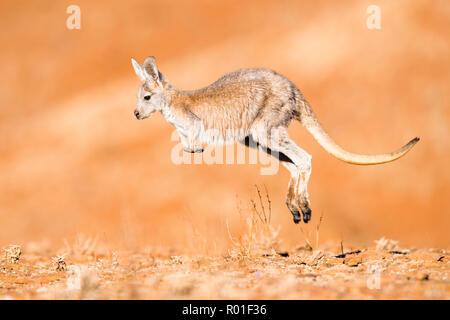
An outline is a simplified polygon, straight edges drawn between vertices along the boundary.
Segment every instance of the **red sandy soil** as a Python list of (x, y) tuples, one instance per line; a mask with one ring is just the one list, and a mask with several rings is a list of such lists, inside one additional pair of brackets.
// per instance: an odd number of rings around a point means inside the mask
[(76, 250), (70, 250), (68, 255), (51, 257), (47, 251), (25, 253), (18, 261), (4, 260), (0, 263), (0, 299), (400, 299), (448, 299), (450, 292), (450, 257), (448, 251), (436, 249), (416, 249), (402, 250), (385, 247), (362, 248), (341, 254), (335, 254), (336, 246), (326, 246), (314, 251), (307, 247), (300, 247), (277, 253), (268, 247), (255, 246), (255, 240), (249, 251), (247, 246), (239, 247), (222, 256), (206, 254), (189, 255), (182, 251), (150, 248), (135, 252), (110, 252), (87, 245)]

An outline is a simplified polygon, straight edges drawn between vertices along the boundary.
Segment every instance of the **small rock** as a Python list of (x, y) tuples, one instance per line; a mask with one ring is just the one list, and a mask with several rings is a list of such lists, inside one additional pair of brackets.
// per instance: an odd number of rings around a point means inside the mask
[(413, 275), (413, 279), (421, 281), (429, 280), (429, 274), (428, 274), (424, 272), (417, 272), (417, 273)]
[(390, 255), (390, 254), (386, 252), (371, 250), (367, 250), (369, 251), (363, 252), (360, 255), (362, 259), (362, 262), (376, 261), (380, 261), (384, 259), (389, 257)]
[(319, 262), (324, 257), (324, 253), (322, 251), (318, 250), (311, 254), (301, 254), (297, 256), (297, 264), (303, 264), (311, 266), (316, 266)]
[(344, 259), (342, 258), (330, 257), (326, 257), (328, 258), (324, 259), (324, 265), (327, 267), (331, 267), (339, 264), (343, 264), (344, 263)]
[(351, 267), (355, 267), (362, 263), (362, 258), (359, 256), (353, 256), (353, 255), (344, 259), (344, 264)]
[(324, 253), (319, 250), (317, 251), (315, 251), (309, 258), (304, 261), (307, 265), (312, 266), (314, 266), (318, 264), (319, 260), (323, 257), (324, 257)]
[(172, 263), (177, 264), (183, 264), (183, 260), (181, 256), (171, 256), (170, 258), (172, 262)]

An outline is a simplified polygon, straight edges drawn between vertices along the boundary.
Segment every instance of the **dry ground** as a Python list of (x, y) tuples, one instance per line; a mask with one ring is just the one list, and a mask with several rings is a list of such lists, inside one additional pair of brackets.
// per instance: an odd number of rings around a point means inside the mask
[(273, 221), (282, 227), (283, 240), (292, 247), (301, 242), (301, 234), (284, 203), (289, 174), (282, 166), (277, 175), (261, 176), (260, 169), (264, 165), (175, 165), (171, 160), (171, 152), (178, 142), (170, 139), (173, 129), (158, 113), (144, 121), (137, 121), (133, 114), (139, 82), (130, 64), (130, 55), (142, 62), (147, 55), (156, 55), (160, 70), (176, 87), (188, 90), (208, 85), (224, 74), (240, 68), (263, 67), (274, 69), (289, 78), (302, 90), (325, 128), (336, 141), (351, 152), (371, 153), (392, 151), (416, 135), (422, 139), (405, 158), (385, 165), (366, 167), (345, 164), (328, 155), (297, 122), (290, 127), (291, 138), (314, 157), (309, 187), (313, 224), (323, 212), (327, 220), (321, 229), (322, 241), (343, 242), (365, 247), (383, 236), (400, 241), (404, 246), (447, 247), (450, 242), (450, 172), (447, 168), (450, 155), (450, 96), (449, 1), (377, 1), (382, 11), (382, 30), (373, 31), (366, 28), (366, 9), (372, 1), (245, 1), (99, 1), (77, 0), (82, 12), (82, 30), (70, 31), (65, 26), (67, 3), (48, 0), (25, 3), (9, 0), (0, 3), (0, 71), (0, 247), (44, 239), (58, 244), (64, 236), (105, 234), (111, 247), (127, 241), (133, 247), (166, 245), (170, 247), (189, 242), (193, 224), (208, 243), (227, 249), (225, 219), (229, 219), (231, 230), (236, 226), (236, 194), (244, 203), (253, 196), (254, 184), (267, 185), (273, 201)]
[[(436, 249), (400, 249), (397, 241), (381, 238), (370, 248), (344, 248), (342, 241), (339, 246), (328, 243), (319, 247), (320, 226), (323, 219), (315, 226), (315, 234), (305, 233), (305, 245), (284, 250), (278, 230), (271, 225), (271, 215), (270, 200), (264, 207), (261, 196), (260, 207), (254, 202), (253, 210), (246, 218), (247, 229), (237, 236), (229, 235), (232, 244), (226, 253), (220, 254), (186, 254), (186, 249), (149, 248), (142, 250), (115, 252), (98, 243), (97, 239), (79, 237), (72, 245), (65, 240), (65, 247), (58, 251), (59, 255), (51, 256), (51, 249), (43, 250), (46, 245), (37, 243), (27, 245), (22, 253), (20, 246), (9, 246), (3, 249), (3, 260), (0, 266), (0, 298), (9, 299), (257, 299), (448, 299), (450, 295), (450, 258), (448, 250)], [(318, 249), (313, 250), (313, 242)]]
[[(448, 299), (450, 295), (450, 278), (449, 251), (434, 249), (416, 249), (397, 251), (377, 250), (373, 248), (367, 248), (358, 253), (348, 254), (340, 259), (332, 250), (307, 251), (294, 249), (288, 253), (245, 256), (233, 255), (214, 256), (198, 255), (178, 255), (165, 251), (150, 249), (138, 252), (90, 253), (71, 255), (58, 262), (48, 253), (43, 252), (29, 253), (25, 251), (17, 263), (3, 261), (0, 265), (0, 299), (399, 299)], [(379, 270), (379, 283), (377, 276)]]

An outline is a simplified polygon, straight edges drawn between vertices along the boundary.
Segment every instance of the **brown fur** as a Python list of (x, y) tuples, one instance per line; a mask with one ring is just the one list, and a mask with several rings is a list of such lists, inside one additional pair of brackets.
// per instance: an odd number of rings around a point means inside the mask
[(250, 139), (263, 150), (277, 157), (291, 173), (286, 203), (297, 224), (300, 220), (299, 208), (303, 215), (304, 222), (308, 222), (311, 214), (307, 191), (307, 186), (311, 170), (311, 156), (295, 144), (288, 136), (287, 129), (293, 119), (299, 120), (302, 124), (329, 153), (346, 162), (357, 164), (376, 164), (392, 161), (406, 154), (419, 139), (414, 139), (397, 151), (388, 154), (372, 155), (361, 155), (348, 152), (339, 147), (328, 135), (321, 126), (309, 105), (297, 87), (289, 80), (276, 72), (265, 69), (242, 69), (225, 75), (212, 84), (202, 89), (191, 91), (183, 91), (172, 87), (165, 77), (158, 71), (154, 57), (148, 57), (142, 66), (132, 59), (136, 73), (143, 82), (138, 94), (139, 101), (135, 113), (137, 119), (144, 119), (156, 111), (161, 111), (169, 123), (173, 124), (180, 134), (184, 150), (188, 152), (201, 152), (203, 143), (217, 144), (237, 141), (243, 143), (246, 139)]

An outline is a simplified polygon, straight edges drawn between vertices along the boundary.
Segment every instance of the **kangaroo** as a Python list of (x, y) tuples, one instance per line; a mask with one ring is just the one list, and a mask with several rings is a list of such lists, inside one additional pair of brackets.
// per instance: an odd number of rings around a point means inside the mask
[(396, 151), (384, 154), (366, 155), (352, 153), (343, 149), (333, 141), (322, 127), (302, 93), (290, 80), (274, 71), (265, 69), (241, 69), (225, 75), (207, 87), (192, 91), (184, 91), (174, 88), (163, 74), (159, 73), (154, 56), (149, 56), (142, 66), (132, 58), (131, 59), (135, 72), (142, 82), (138, 92), (138, 102), (134, 114), (139, 121), (159, 110), (167, 121), (174, 126), (180, 135), (182, 146), (185, 152), (203, 152), (203, 144), (220, 144), (238, 142), (250, 146), (257, 147), (278, 159), (290, 172), (286, 204), (291, 213), (296, 224), (301, 221), (300, 211), (306, 224), (311, 218), (311, 211), (308, 197), (307, 186), (311, 171), (311, 156), (288, 137), (287, 129), (293, 119), (298, 120), (327, 152), (339, 159), (348, 163), (360, 165), (372, 165), (390, 162), (404, 156), (420, 139), (416, 137)]

